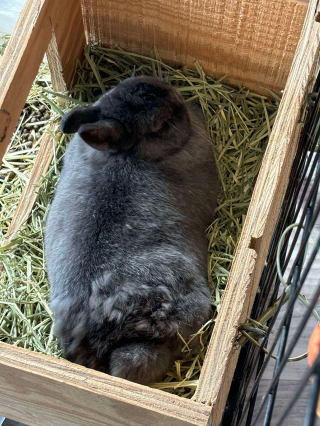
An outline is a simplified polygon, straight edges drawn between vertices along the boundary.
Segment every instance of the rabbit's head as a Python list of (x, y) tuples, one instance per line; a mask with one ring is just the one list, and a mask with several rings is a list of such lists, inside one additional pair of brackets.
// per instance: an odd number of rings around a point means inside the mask
[(168, 84), (157, 78), (144, 76), (126, 79), (117, 86), (106, 93), (93, 105), (89, 107), (74, 109), (64, 117), (61, 123), (61, 129), (63, 133), (78, 133), (83, 140), (92, 147), (98, 150), (114, 149), (119, 150), (131, 150), (156, 156), (169, 151), (178, 150), (188, 141), (191, 130), (191, 122), (188, 109), (181, 95)]

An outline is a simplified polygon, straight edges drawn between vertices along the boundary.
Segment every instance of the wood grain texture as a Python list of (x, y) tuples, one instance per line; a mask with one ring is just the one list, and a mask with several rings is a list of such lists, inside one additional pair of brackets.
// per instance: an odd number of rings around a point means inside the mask
[(105, 426), (203, 426), (207, 425), (211, 409), (204, 405), (156, 390), (97, 372), (68, 362), (0, 343), (0, 375), (1, 379), (0, 396), (0, 412), (4, 416), (36, 426), (76, 426), (80, 425)]
[[(46, 134), (41, 142), (39, 151), (38, 153), (29, 179), (20, 198), (19, 202), (11, 222), (6, 235), (6, 241), (10, 240), (29, 217), (33, 208), (35, 201), (37, 197), (38, 189), (37, 185), (42, 177), (46, 174), (53, 157), (53, 147), (55, 142), (50, 134)], [(49, 130), (53, 132), (56, 126), (53, 124)], [(0, 264), (0, 273), (2, 268)]]
[(274, 228), (278, 215), (283, 195), (287, 184), (300, 130), (299, 122), (301, 109), (310, 78), (314, 73), (319, 51), (320, 33), (319, 25), (313, 20), (317, 10), (317, 0), (311, 0), (309, 6), (308, 13), (277, 117), (259, 175), (249, 209), (246, 221), (232, 267), (221, 309), (218, 316), (202, 371), (198, 388), (196, 394), (196, 400), (213, 406), (212, 426), (219, 425), (233, 375), (239, 352), (235, 350), (234, 343), (237, 336), (237, 326), (247, 318), (251, 311)]
[(148, 55), (156, 46), (164, 62), (193, 66), (194, 60), (199, 60), (207, 74), (214, 76), (221, 76), (227, 74), (230, 81), (239, 80), (249, 88), (256, 92), (261, 92), (260, 85), (280, 92), (284, 87), (288, 76), (307, 10), (307, 2), (282, 0), (179, 0), (175, 1), (165, 0), (82, 0), (86, 36), (88, 40), (108, 46), (119, 46), (127, 50)]
[(62, 2), (55, 0), (54, 1), (59, 8), (59, 4), (69, 3), (69, 7), (65, 11), (65, 15), (62, 19), (57, 17), (54, 27), (52, 40), (56, 39), (56, 51), (59, 57), (59, 61), (61, 64), (62, 75), (67, 87), (68, 88), (72, 87), (72, 81), (76, 67), (76, 61), (77, 59), (81, 61), (84, 55), (84, 47), (86, 40), (84, 29), (82, 12), (80, 0), (74, 0), (66, 2)]
[[(51, 83), (53, 90), (58, 91), (67, 91), (67, 85), (63, 73), (63, 67), (55, 33), (53, 31), (51, 40), (48, 46), (46, 54), (51, 76)], [(63, 99), (59, 98), (58, 102), (64, 104)]]
[[(40, 16), (37, 18), (40, 9), (40, 2), (35, 10), (26, 5), (22, 13), (23, 23), (18, 22), (15, 32), (11, 38), (20, 45), (26, 41), (22, 39), (24, 33), (16, 35), (18, 28), (26, 26), (25, 19), (30, 23), (31, 18), (40, 20), (44, 19), (50, 23), (50, 30), (49, 34), (51, 37), (47, 50), (47, 57), (52, 79), (52, 86), (55, 91), (63, 91), (67, 89), (67, 84), (65, 80), (65, 75), (69, 85), (75, 68), (76, 59), (81, 57), (85, 40), (84, 32), (81, 14), (81, 9), (79, 1), (75, 1), (71, 10), (65, 10), (67, 14), (63, 22), (59, 21), (54, 30), (53, 20), (51, 18), (51, 13), (47, 13), (44, 18)], [(42, 141), (34, 166), (27, 184), (22, 194), (7, 233), (6, 238), (8, 241), (14, 235), (20, 227), (30, 216), (38, 192), (37, 185), (42, 176), (46, 174), (53, 157), (53, 147), (55, 143), (54, 139), (48, 133)], [(14, 46), (9, 44), (7, 52), (12, 54), (11, 61), (5, 56), (0, 69), (2, 73), (2, 81), (0, 73), (0, 81), (3, 87), (6, 79), (4, 78), (8, 78), (8, 73), (21, 75), (21, 65), (18, 66), (19, 58), (16, 52), (11, 50)], [(4, 89), (11, 93), (14, 90), (8, 85)], [(53, 132), (56, 126), (54, 124), (49, 128), (49, 132)], [(39, 56), (40, 60), (39, 65), (43, 58), (43, 53)], [(0, 263), (0, 274), (4, 265)], [(5, 119), (12, 117), (5, 113)], [(72, 15), (67, 21), (68, 13)], [(40, 39), (36, 44), (42, 44)], [(0, 114), (0, 129), (2, 124)], [(26, 45), (25, 50), (31, 49)], [(14, 112), (18, 114), (18, 108)], [(60, 100), (62, 105), (64, 100)], [(53, 2), (47, 1), (48, 4)]]
[[(56, 124), (52, 124), (49, 129), (49, 133), (45, 135), (41, 143), (37, 157), (29, 179), (22, 194), (6, 235), (6, 240), (9, 240), (28, 219), (30, 215), (37, 197), (38, 190), (37, 186), (42, 176), (46, 174), (53, 157), (53, 151), (55, 142), (51, 134), (55, 131)], [(52, 37), (47, 50), (47, 57), (50, 70), (53, 89), (57, 91), (64, 91), (68, 88), (64, 78), (63, 70), (63, 66), (56, 37), (54, 32), (52, 32)], [(59, 99), (60, 105), (63, 105), (65, 101), (63, 99)], [(2, 269), (2, 265), (0, 265), (0, 273)]]
[(57, 42), (62, 59), (63, 71), (66, 75), (67, 84), (71, 78), (72, 70), (75, 64), (74, 60), (83, 46), (84, 36), (81, 15), (80, 0), (69, 0), (65, 2), (50, 0), (27, 0), (8, 45), (0, 64), (0, 161), (7, 147), (40, 65), (54, 32), (56, 34)]

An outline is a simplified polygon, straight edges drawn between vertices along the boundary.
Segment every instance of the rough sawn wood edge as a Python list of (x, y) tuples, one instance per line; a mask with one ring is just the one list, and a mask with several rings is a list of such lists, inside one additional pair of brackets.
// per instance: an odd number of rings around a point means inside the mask
[[(1, 63), (0, 68), (0, 87), (8, 91), (8, 97), (17, 92), (13, 83), (9, 84), (8, 80), (9, 76), (15, 82), (15, 74), (22, 75), (24, 64), (22, 58), (32, 49), (38, 51), (38, 68), (34, 67), (25, 74), (25, 84), (32, 84), (47, 48), (47, 57), (52, 79), (53, 90), (64, 91), (70, 83), (75, 69), (76, 60), (82, 57), (85, 40), (80, 1), (76, 0), (70, 1), (67, 9), (62, 9), (65, 13), (64, 18), (59, 20), (56, 14), (59, 7), (58, 3), (47, 0), (30, 4), (30, 0), (26, 3)], [(44, 135), (34, 166), (27, 184), (22, 194), (7, 233), (5, 243), (13, 237), (21, 226), (28, 220), (37, 196), (37, 185), (48, 169), (52, 159), (55, 142), (51, 134), (57, 126), (53, 123), (50, 128), (48, 134)], [(36, 40), (37, 44), (36, 49), (33, 45), (32, 31), (40, 31), (39, 36), (43, 36), (42, 30), (47, 35), (45, 28), (50, 24), (50, 28), (48, 46), (45, 40)], [(0, 107), (0, 130), (3, 120), (8, 120), (8, 114), (3, 114)], [(20, 115), (20, 110), (15, 108), (14, 113), (10, 114), (9, 118)], [(26, 100), (19, 94), (24, 105)], [(44, 13), (40, 15), (40, 8), (44, 9)], [(16, 46), (24, 46), (20, 49), (16, 50)], [(4, 266), (0, 264), (0, 274)], [(35, 29), (30, 30), (31, 22)], [(0, 143), (0, 156), (3, 147)], [(4, 92), (3, 99), (7, 99)], [(58, 22), (54, 24), (57, 18)], [(6, 140), (8, 135), (6, 132)]]
[[(44, 135), (32, 170), (28, 182), (24, 189), (7, 232), (6, 238), (6, 242), (12, 238), (20, 228), (28, 219), (31, 213), (37, 197), (38, 189), (38, 185), (41, 179), (46, 173), (52, 160), (56, 143), (54, 139), (51, 135), (55, 132), (56, 124), (52, 123), (49, 128), (49, 132)], [(62, 58), (55, 33), (52, 31), (52, 37), (47, 50), (47, 56), (52, 82), (52, 86), (55, 91), (63, 91), (67, 90), (67, 85), (62, 63)], [(78, 56), (73, 56), (72, 61), (68, 59), (68, 71), (71, 67), (70, 61), (75, 63)], [(67, 101), (59, 99), (60, 106), (64, 106)], [(67, 71), (68, 82), (70, 83), (72, 77)], [(79, 59), (81, 57), (82, 51), (73, 54), (76, 55), (79, 53)], [(0, 263), (0, 274), (3, 266)], [(56, 30), (59, 32), (61, 26)], [(83, 38), (84, 41), (84, 33)]]
[(35, 426), (82, 426), (107, 426), (207, 426), (211, 411), (210, 407), (163, 392), (107, 375), (63, 360), (32, 352), (6, 344), (0, 342), (0, 411), (2, 415)]
[(305, 22), (277, 116), (256, 185), (229, 278), (221, 309), (218, 316), (205, 360), (195, 398), (199, 402), (212, 406), (213, 412), (211, 421), (213, 426), (219, 425), (230, 387), (239, 353), (234, 346), (239, 324), (245, 321), (250, 314), (264, 265), (286, 186), (288, 182), (290, 170), (296, 150), (300, 127), (299, 121), (302, 107), (310, 80), (314, 73), (316, 61), (319, 53), (320, 29), (314, 18), (319, 8), (317, 0), (311, 0), (309, 6)]
[(0, 162), (9, 143), (23, 107), (42, 60), (54, 32), (61, 57), (63, 66), (63, 74), (67, 83), (71, 80), (75, 65), (75, 59), (81, 55), (85, 41), (84, 30), (82, 20), (80, 0), (59, 1), (55, 0), (27, 0), (0, 63)]

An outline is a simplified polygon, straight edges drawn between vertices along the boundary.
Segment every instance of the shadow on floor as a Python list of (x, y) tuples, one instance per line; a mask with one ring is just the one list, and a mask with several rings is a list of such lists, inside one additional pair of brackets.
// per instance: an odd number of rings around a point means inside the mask
[(13, 420), (8, 419), (6, 418), (2, 424), (2, 426), (29, 426), (24, 424), (23, 423), (17, 422)]

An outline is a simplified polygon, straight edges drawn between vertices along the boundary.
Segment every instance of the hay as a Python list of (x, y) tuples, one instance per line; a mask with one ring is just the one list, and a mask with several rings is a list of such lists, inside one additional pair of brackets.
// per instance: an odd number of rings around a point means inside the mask
[[(185, 98), (187, 102), (199, 102), (204, 113), (211, 138), (222, 189), (212, 224), (207, 231), (209, 254), (208, 272), (213, 304), (218, 313), (230, 269), (264, 153), (277, 112), (280, 99), (274, 95), (272, 100), (252, 93), (241, 87), (229, 87), (224, 78), (215, 80), (206, 76), (199, 63), (195, 63), (195, 70), (172, 68), (162, 63), (156, 50), (152, 58), (126, 52), (119, 49), (106, 49), (96, 45), (85, 49), (85, 60), (78, 64), (73, 91), (66, 93), (55, 93), (50, 86), (50, 77), (47, 65), (43, 63), (31, 91), (25, 108), (0, 170), (0, 207), (1, 237), (3, 241), (22, 192), (32, 169), (41, 140), (42, 129), (50, 123), (59, 123), (59, 117), (75, 106), (93, 102), (107, 89), (113, 87), (127, 77), (138, 75), (150, 75), (159, 77), (171, 83)], [(38, 198), (31, 215), (26, 224), (0, 248), (0, 259), (5, 267), (0, 280), (0, 339), (10, 344), (59, 357), (61, 352), (52, 332), (52, 314), (48, 305), (49, 289), (43, 258), (43, 235), (45, 218), (58, 180), (67, 138), (61, 135), (57, 127), (54, 135), (57, 142), (53, 164), (41, 183)], [(213, 318), (197, 332), (201, 337), (201, 349), (196, 357), (177, 361), (163, 382), (151, 386), (191, 399), (195, 391), (215, 318)], [(183, 349), (188, 353), (188, 341)], [(59, 98), (67, 102), (59, 105)]]

